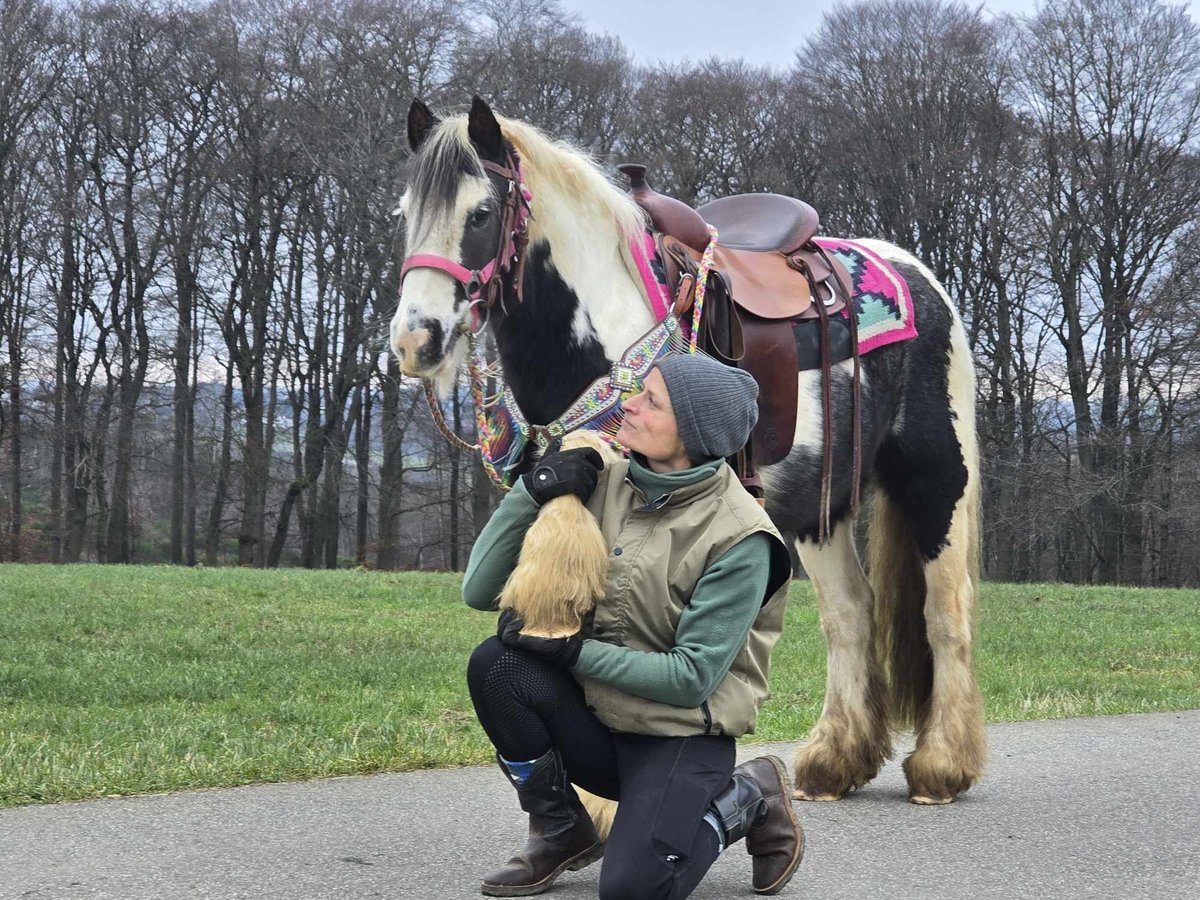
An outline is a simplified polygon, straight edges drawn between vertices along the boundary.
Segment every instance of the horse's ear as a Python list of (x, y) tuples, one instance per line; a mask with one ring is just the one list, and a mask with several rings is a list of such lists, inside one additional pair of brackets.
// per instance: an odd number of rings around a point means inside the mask
[(487, 103), (478, 96), (474, 96), (468, 119), (468, 136), (483, 157), (501, 159), (504, 154), (503, 139), (500, 125)]
[(440, 121), (420, 99), (414, 99), (408, 112), (407, 123), (408, 139), (411, 150), (416, 153), (424, 142), (433, 128)]

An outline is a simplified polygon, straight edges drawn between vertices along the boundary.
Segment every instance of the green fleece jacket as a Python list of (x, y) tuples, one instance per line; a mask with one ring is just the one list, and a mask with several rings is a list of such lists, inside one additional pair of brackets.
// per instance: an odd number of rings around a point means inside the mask
[[(700, 579), (676, 629), (675, 646), (666, 653), (647, 652), (591, 639), (585, 640), (574, 671), (643, 698), (684, 707), (699, 707), (718, 686), (743, 648), (760, 608), (744, 601), (747, 596), (764, 596), (770, 574), (771, 538), (761, 531), (743, 539), (714, 562)], [(463, 585), (464, 601), (474, 609), (497, 610), (498, 596), (517, 561), (524, 536), (539, 510), (519, 480), (494, 513), (472, 548)], [(666, 474), (653, 472), (631, 457), (629, 476), (652, 504), (677, 489), (713, 476), (724, 461), (714, 460), (686, 470)]]

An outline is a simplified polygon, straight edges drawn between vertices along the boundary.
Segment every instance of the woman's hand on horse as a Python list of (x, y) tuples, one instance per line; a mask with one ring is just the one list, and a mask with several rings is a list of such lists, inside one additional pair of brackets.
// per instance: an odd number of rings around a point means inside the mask
[(532, 499), (540, 506), (551, 499), (568, 494), (573, 494), (586, 503), (598, 483), (599, 474), (605, 464), (596, 449), (585, 447), (551, 453), (543, 457), (531, 471), (522, 476), (527, 491)]
[(524, 623), (511, 608), (506, 608), (501, 611), (498, 621), (497, 635), (505, 645), (522, 650), (538, 656), (549, 662), (569, 668), (573, 667), (577, 661), (581, 651), (584, 639), (581, 633), (562, 638), (543, 638), (521, 634)]

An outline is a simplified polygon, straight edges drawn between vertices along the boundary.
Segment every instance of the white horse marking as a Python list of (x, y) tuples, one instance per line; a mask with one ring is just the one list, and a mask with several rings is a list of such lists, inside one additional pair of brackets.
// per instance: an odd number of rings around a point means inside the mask
[(537, 202), (537, 212), (530, 226), (531, 245), (542, 241), (549, 242), (554, 268), (567, 286), (575, 293), (579, 301), (572, 324), (572, 334), (576, 345), (582, 345), (591, 335), (596, 337), (610, 360), (619, 359), (627, 348), (653, 326), (653, 318), (642, 297), (640, 284), (631, 277), (621, 251), (621, 239), (615, 223), (595, 221), (595, 216), (577, 208), (568, 197), (554, 197), (546, 203)]
[[(391, 345), (398, 358), (401, 370), (406, 375), (436, 378), (440, 390), (452, 383), (465, 349), (453, 339), (463, 313), (456, 305), (458, 283), (446, 273), (433, 269), (420, 268), (410, 271), (405, 277), (398, 306), (390, 327)], [(417, 217), (407, 216), (410, 199), (407, 191), (401, 201), (401, 207), (406, 213), (407, 255), (432, 254), (458, 261), (467, 217), (480, 203), (492, 196), (491, 185), (485, 177), (464, 177), (453, 205), (444, 215), (438, 217), (418, 236), (412, 235), (412, 222), (421, 218), (419, 209)], [(443, 346), (432, 368), (424, 369), (417, 355), (430, 338), (427, 323), (432, 318), (442, 325)], [(444, 349), (454, 341), (454, 353), (445, 355)]]
[[(792, 445), (813, 452), (823, 452), (823, 434), (822, 381), (820, 369), (799, 371), (798, 376), (798, 404), (795, 434)], [(844, 378), (848, 380), (853, 378), (853, 360), (849, 359), (831, 366), (831, 377), (836, 382)], [(866, 372), (860, 369), (863, 397), (866, 393)]]

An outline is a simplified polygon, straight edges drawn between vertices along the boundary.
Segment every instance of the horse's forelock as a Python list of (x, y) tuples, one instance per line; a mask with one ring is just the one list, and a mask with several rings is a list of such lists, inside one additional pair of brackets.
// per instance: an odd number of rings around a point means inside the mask
[(469, 176), (486, 177), (478, 155), (467, 137), (465, 120), (451, 119), (439, 124), (413, 159), (409, 173), (407, 211), (410, 227), (416, 227), (409, 234), (410, 241), (419, 241), (441, 216), (453, 208), (463, 178)]

